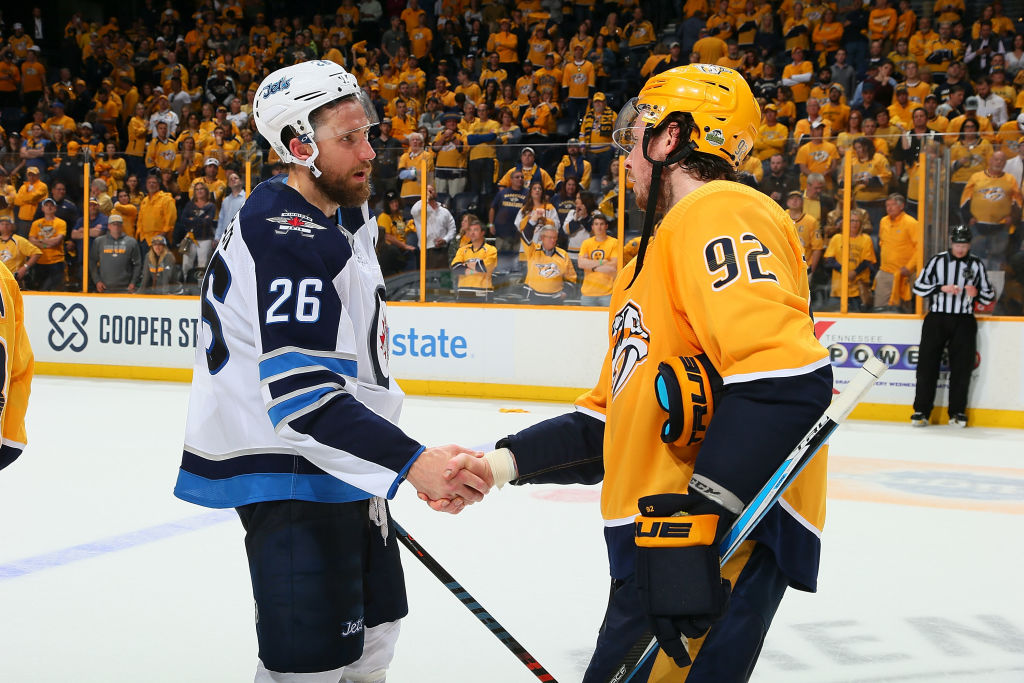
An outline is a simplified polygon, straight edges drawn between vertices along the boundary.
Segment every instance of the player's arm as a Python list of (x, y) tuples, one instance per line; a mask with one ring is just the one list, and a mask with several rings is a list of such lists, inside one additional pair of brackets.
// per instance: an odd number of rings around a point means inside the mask
[(457, 252), (450, 265), (451, 270), (453, 273), (458, 275), (466, 273), (468, 269), (465, 261), (466, 247), (460, 247)]

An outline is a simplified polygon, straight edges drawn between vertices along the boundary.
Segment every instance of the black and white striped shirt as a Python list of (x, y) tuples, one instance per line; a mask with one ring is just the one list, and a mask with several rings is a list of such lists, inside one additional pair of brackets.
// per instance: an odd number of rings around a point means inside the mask
[[(975, 301), (984, 304), (993, 303), (995, 296), (994, 290), (989, 282), (983, 262), (977, 257), (969, 253), (963, 259), (957, 259), (947, 250), (932, 257), (921, 272), (914, 283), (913, 290), (916, 295), (931, 298), (929, 311), (934, 312), (952, 314), (973, 314)], [(949, 294), (941, 291), (942, 286), (951, 284), (960, 287), (959, 293)], [(977, 288), (978, 292), (976, 299), (972, 299), (964, 290), (966, 285), (971, 285)]]

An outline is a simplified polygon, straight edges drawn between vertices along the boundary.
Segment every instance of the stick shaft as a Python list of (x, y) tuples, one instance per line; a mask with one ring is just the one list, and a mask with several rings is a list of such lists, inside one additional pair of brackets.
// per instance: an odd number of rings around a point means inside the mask
[(528, 651), (476, 601), (470, 593), (435, 559), (400, 525), (392, 519), (398, 540), (451, 592), (458, 598), (460, 602), (498, 638), (539, 680), (548, 683), (557, 683), (556, 679), (546, 671)]

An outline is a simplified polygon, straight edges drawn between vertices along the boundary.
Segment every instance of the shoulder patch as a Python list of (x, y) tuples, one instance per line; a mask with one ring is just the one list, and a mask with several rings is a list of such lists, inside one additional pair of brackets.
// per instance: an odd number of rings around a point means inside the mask
[(278, 234), (286, 234), (290, 232), (296, 233), (303, 237), (312, 238), (317, 230), (326, 230), (327, 228), (313, 222), (311, 217), (299, 213), (286, 211), (277, 216), (270, 216), (266, 220), (277, 225), (275, 232)]

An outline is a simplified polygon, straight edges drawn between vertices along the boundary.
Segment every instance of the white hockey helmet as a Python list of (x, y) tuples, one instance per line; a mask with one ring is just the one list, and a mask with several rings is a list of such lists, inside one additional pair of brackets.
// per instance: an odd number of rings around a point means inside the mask
[[(331, 102), (348, 97), (354, 97), (364, 109), (370, 126), (378, 124), (377, 112), (353, 75), (334, 62), (323, 60), (311, 60), (283, 68), (273, 72), (262, 81), (255, 95), (253, 113), (257, 128), (262, 136), (266, 138), (283, 162), (307, 166), (317, 178), (321, 173), (314, 164), (319, 152), (314, 139), (314, 131), (309, 119), (311, 112)], [(312, 146), (312, 156), (305, 160), (296, 159), (282, 140), (282, 132), (289, 126), (302, 142)]]

